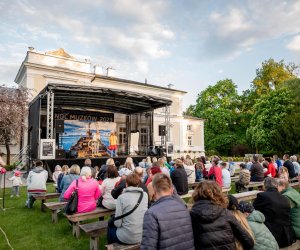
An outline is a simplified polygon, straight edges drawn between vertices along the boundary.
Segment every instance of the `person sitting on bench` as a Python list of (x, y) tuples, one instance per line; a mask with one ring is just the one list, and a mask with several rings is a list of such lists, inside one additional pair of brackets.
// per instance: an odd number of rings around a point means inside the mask
[(249, 184), (250, 180), (250, 172), (247, 168), (247, 165), (243, 163), (241, 163), (240, 166), (239, 180), (235, 182), (236, 190), (237, 193), (241, 192), (244, 188), (244, 190), (248, 188), (245, 187)]

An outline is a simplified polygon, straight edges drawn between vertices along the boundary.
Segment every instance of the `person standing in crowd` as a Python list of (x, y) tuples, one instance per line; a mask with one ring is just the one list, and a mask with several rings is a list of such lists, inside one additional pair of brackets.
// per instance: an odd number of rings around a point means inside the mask
[(234, 161), (233, 163), (233, 159), (234, 158), (230, 157), (228, 159), (228, 171), (230, 172), (230, 176), (233, 177), (235, 174), (236, 167)]
[(62, 190), (60, 189), (62, 178), (63, 180), (64, 175), (67, 175), (68, 174), (69, 166), (67, 165), (63, 165), (61, 171), (61, 172), (58, 177), (57, 179), (57, 183), (56, 192), (61, 193)]
[(156, 201), (146, 212), (144, 216), (142, 240), (141, 245), (141, 250), (174, 250), (179, 249), (190, 250), (194, 250), (194, 241), (192, 227), (191, 218), (187, 209), (183, 203), (179, 201), (176, 197), (172, 196), (173, 192), (173, 186), (170, 177), (164, 174), (156, 174), (153, 179), (153, 185)]
[(196, 179), (196, 177), (195, 168), (192, 160), (190, 159), (188, 159), (185, 161), (184, 168), (187, 174), (188, 180), (189, 185), (190, 183), (194, 183)]
[(276, 179), (268, 177), (264, 181), (264, 186), (265, 192), (258, 193), (253, 205), (255, 209), (263, 213), (266, 219), (265, 223), (268, 228), (271, 232), (275, 238), (280, 248), (286, 247), (292, 245), (295, 240), (295, 233), (292, 226), (291, 219), (291, 213), (290, 205), (288, 199), (278, 192), (278, 184)]
[(236, 190), (237, 194), (238, 193), (247, 189), (246, 186), (249, 185), (250, 181), (250, 172), (247, 168), (246, 164), (242, 163), (241, 162), (240, 167), (239, 180), (235, 182)]
[(115, 166), (113, 165), (109, 165), (106, 172), (107, 176), (107, 177), (102, 183), (100, 186), (101, 191), (102, 195), (102, 199), (100, 199), (100, 206), (101, 206), (108, 209), (115, 210), (116, 204), (116, 200), (112, 197), (111, 192), (114, 188), (117, 182), (119, 182), (121, 179), (117, 170)]
[(199, 156), (196, 160), (195, 166), (196, 176), (196, 180), (194, 181), (199, 182), (203, 177), (203, 168), (205, 168), (205, 166), (202, 162), (201, 158)]
[(279, 179), (278, 182), (278, 191), (282, 193), (281, 194), (287, 198), (288, 198), (291, 210), (291, 220), (297, 239), (300, 239), (300, 195), (298, 191), (297, 191), (293, 188), (289, 186), (289, 182), (285, 179)]
[(66, 200), (70, 199), (72, 193), (76, 188), (76, 182), (78, 181), (78, 200), (77, 213), (81, 213), (90, 212), (96, 209), (96, 200), (100, 197), (101, 193), (99, 187), (99, 186), (96, 180), (91, 178), (92, 173), (90, 167), (85, 166), (81, 169), (80, 178), (77, 180), (74, 180), (70, 185), (66, 191), (64, 195), (64, 199)]
[(19, 170), (15, 170), (17, 171), (14, 171), (14, 176), (13, 176), (8, 180), (12, 181), (12, 189), (11, 196), (9, 197), (14, 197), (14, 195), (17, 197), (19, 197), (19, 189), (21, 185), (23, 185), (21, 178), (21, 172)]
[(290, 160), (294, 166), (295, 175), (298, 176), (300, 172), (300, 165), (297, 161), (297, 157), (298, 156), (294, 155), (290, 157)]
[(33, 196), (35, 194), (47, 193), (46, 184), (48, 177), (48, 173), (43, 167), (43, 162), (41, 161), (37, 161), (35, 162), (35, 166), (29, 173), (27, 179), (27, 194), (26, 207), (31, 208), (33, 206), (35, 199)]
[(2, 176), (6, 171), (7, 170), (3, 167), (6, 165), (2, 158), (3, 154), (1, 151), (0, 156), (0, 188), (1, 186), (2, 180)]
[(231, 186), (231, 180), (230, 173), (227, 169), (227, 165), (226, 162), (222, 162), (220, 165), (222, 169), (222, 183), (224, 188), (230, 188)]
[(253, 162), (250, 171), (251, 176), (250, 181), (255, 182), (260, 182), (264, 180), (264, 173), (262, 165), (258, 162), (258, 158), (257, 156), (253, 156)]
[(219, 158), (216, 158), (216, 157), (212, 159), (212, 167), (210, 169), (208, 173), (208, 178), (216, 181), (216, 182), (222, 189), (223, 184), (222, 179), (222, 171), (220, 167), (218, 166), (219, 160)]
[(175, 187), (178, 194), (179, 195), (183, 195), (188, 193), (188, 179), (187, 174), (183, 166), (183, 162), (179, 159), (176, 159), (175, 164), (175, 170), (172, 172), (171, 177), (173, 184)]
[[(238, 206), (239, 204), (237, 199), (232, 195), (228, 195), (228, 210), (232, 212), (233, 216), (239, 221), (242, 226), (248, 233), (252, 238), (254, 241), (254, 236), (252, 231), (245, 217), (242, 213), (242, 212), (238, 210)], [(242, 244), (241, 244), (239, 240), (236, 239), (235, 243), (236, 247), (237, 250), (243, 250)]]
[(64, 194), (70, 185), (74, 180), (79, 179), (80, 175), (80, 168), (77, 164), (73, 164), (69, 170), (69, 173), (63, 176), (62, 181), (61, 181), (59, 189), (61, 190), (61, 195), (60, 193), (59, 201), (65, 201), (64, 196)]
[(60, 165), (56, 165), (55, 168), (55, 170), (52, 176), (52, 178), (55, 184), (57, 185), (57, 181), (59, 176), (62, 171), (62, 169)]
[(272, 176), (269, 176), (275, 178), (276, 174), (276, 171), (275, 166), (274, 166), (270, 157), (266, 157), (265, 160), (267, 161), (265, 161), (267, 164), (267, 170), (264, 174), (264, 176), (268, 176), (269, 174)]
[[(115, 218), (124, 214), (131, 212), (131, 213), (121, 219), (115, 220), (113, 226), (109, 222), (108, 231), (108, 243), (110, 244), (116, 242), (124, 244), (136, 244), (141, 242), (142, 238), (143, 221), (144, 215), (148, 207), (148, 195), (144, 192), (142, 188), (138, 187), (140, 183), (140, 177), (136, 174), (131, 174), (126, 177), (126, 187), (123, 193), (118, 197), (117, 201), (115, 214)], [(136, 209), (133, 208), (137, 205)]]
[(236, 219), (227, 208), (228, 201), (227, 197), (224, 196), (220, 187), (216, 182), (210, 181), (203, 181), (198, 184), (194, 191), (193, 196), (194, 204), (190, 212), (192, 220), (193, 231), (194, 233), (195, 249), (212, 249), (216, 250), (229, 249), (236, 249), (235, 244), (235, 238), (240, 242), (245, 249), (252, 249), (254, 242), (251, 236)]
[(251, 203), (246, 202), (244, 201), (240, 201), (238, 208), (243, 214), (247, 219), (249, 225), (252, 231), (254, 236), (254, 240), (255, 244), (254, 245), (253, 250), (279, 250), (279, 247), (277, 241), (269, 230), (264, 224), (265, 220), (265, 216), (259, 211), (258, 210), (254, 210), (254, 208)]
[(286, 153), (283, 157), (284, 162), (283, 165), (285, 167), (286, 167), (289, 173), (289, 178), (293, 178), (296, 177), (295, 171), (293, 163), (289, 160), (289, 155), (287, 154)]

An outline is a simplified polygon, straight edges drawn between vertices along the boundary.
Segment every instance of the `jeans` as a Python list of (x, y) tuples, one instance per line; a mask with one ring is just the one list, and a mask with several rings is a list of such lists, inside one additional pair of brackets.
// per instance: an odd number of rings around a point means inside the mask
[(116, 155), (116, 150), (112, 150), (110, 151), (111, 157), (117, 156)]
[(33, 193), (29, 192), (27, 193), (27, 197), (26, 204), (25, 204), (28, 208), (32, 208), (35, 201), (35, 197), (34, 199), (33, 194), (42, 194), (38, 192)]
[(11, 190), (11, 195), (15, 195), (19, 196), (19, 186), (13, 186)]
[(116, 230), (117, 232), (117, 228), (115, 227), (108, 227), (107, 230), (107, 240), (108, 244), (116, 243), (123, 244), (117, 237)]
[(196, 169), (196, 182), (199, 182), (202, 178), (202, 172), (199, 168), (197, 171)]

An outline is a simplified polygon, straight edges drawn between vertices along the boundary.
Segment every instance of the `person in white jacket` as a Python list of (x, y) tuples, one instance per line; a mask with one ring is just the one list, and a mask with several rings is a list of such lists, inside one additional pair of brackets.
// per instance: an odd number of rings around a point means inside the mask
[(19, 189), (20, 185), (23, 185), (21, 178), (21, 172), (17, 170), (16, 170), (13, 177), (9, 178), (10, 181), (12, 181), (12, 188), (11, 197), (14, 197), (14, 195), (17, 197), (19, 197)]
[(33, 194), (38, 194), (47, 192), (46, 185), (46, 184), (48, 177), (48, 173), (43, 167), (43, 162), (38, 160), (35, 164), (35, 168), (29, 172), (29, 174), (27, 180), (27, 200), (25, 206), (31, 209), (35, 200), (33, 196)]

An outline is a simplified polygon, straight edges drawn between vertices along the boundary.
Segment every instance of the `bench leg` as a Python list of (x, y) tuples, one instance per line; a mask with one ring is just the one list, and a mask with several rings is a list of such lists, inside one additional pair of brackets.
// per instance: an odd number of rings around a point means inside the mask
[(41, 200), (41, 211), (44, 212), (46, 211), (46, 209), (44, 205), (44, 203), (47, 201), (45, 200)]
[(99, 248), (99, 237), (92, 237), (91, 235), (90, 240), (90, 250), (98, 250)]
[(75, 235), (77, 239), (78, 238), (80, 237), (80, 230), (79, 225), (80, 223), (79, 222), (74, 222), (76, 223), (73, 223), (72, 229), (73, 227), (72, 231), (74, 237)]
[(52, 221), (53, 223), (57, 223), (58, 221), (58, 210), (52, 210)]

